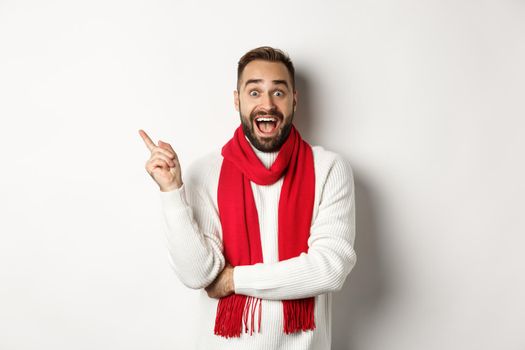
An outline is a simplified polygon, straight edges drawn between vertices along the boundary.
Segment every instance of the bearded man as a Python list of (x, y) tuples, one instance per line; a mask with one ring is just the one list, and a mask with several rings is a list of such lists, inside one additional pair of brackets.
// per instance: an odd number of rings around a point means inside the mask
[(346, 278), (356, 263), (356, 255), (353, 246), (355, 235), (355, 209), (353, 171), (339, 155), (320, 146), (310, 146), (301, 136), (293, 123), (297, 102), (294, 67), (289, 57), (280, 50), (265, 46), (248, 51), (238, 62), (237, 88), (234, 92), (234, 103), (242, 121), (231, 138), (219, 151), (206, 155), (192, 164), (182, 181), (181, 169), (176, 153), (170, 144), (160, 141), (157, 146), (142, 129), (138, 131), (151, 153), (145, 168), (159, 186), (170, 262), (178, 278), (188, 287), (201, 290), (198, 349), (331, 349), (331, 307), (332, 293), (341, 289)]

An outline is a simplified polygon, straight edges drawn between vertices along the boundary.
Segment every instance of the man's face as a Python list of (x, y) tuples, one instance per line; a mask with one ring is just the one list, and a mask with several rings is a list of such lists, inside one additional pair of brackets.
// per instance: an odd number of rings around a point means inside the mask
[(261, 60), (254, 60), (246, 65), (239, 80), (238, 90), (234, 91), (235, 108), (239, 112), (243, 130), (250, 142), (258, 149), (265, 152), (273, 152), (278, 150), (286, 140), (291, 129), (293, 119), (297, 101), (297, 93), (293, 89), (290, 75), (285, 65), (280, 62), (272, 62)]

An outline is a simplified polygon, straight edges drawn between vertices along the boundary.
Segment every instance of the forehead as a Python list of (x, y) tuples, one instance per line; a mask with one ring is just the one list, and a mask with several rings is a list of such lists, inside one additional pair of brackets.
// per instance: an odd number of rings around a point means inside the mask
[(272, 62), (261, 60), (254, 60), (247, 64), (244, 69), (242, 73), (240, 81), (241, 85), (244, 85), (244, 82), (251, 79), (261, 79), (266, 82), (270, 82), (273, 80), (284, 80), (288, 81), (291, 87), (291, 78), (287, 68), (282, 62)]

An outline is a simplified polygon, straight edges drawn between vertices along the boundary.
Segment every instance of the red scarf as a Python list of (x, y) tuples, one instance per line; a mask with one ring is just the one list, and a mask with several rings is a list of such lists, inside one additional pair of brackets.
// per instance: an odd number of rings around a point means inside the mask
[[(218, 187), (218, 206), (223, 235), (224, 254), (227, 261), (234, 266), (255, 264), (263, 262), (258, 216), (250, 181), (260, 185), (271, 185), (284, 176), (278, 207), (278, 249), (280, 261), (289, 259), (308, 251), (308, 243), (314, 200), (315, 180), (312, 147), (301, 138), (300, 134), (293, 126), (273, 165), (268, 170), (259, 159), (246, 139), (241, 126), (236, 129), (233, 137), (222, 149), (223, 160)], [(217, 310), (214, 334), (226, 337), (240, 337), (243, 320), (247, 331), (249, 314), (251, 309), (251, 330), (253, 334), (255, 309), (259, 303), (259, 331), (261, 318), (261, 299), (243, 295), (233, 294), (220, 299)], [(284, 326), (283, 331), (288, 334), (303, 330), (311, 330), (315, 328), (314, 315), (314, 297), (294, 300), (283, 300)]]

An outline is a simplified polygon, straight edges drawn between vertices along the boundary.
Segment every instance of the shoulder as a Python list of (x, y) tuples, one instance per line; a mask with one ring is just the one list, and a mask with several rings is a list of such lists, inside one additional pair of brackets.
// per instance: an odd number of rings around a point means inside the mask
[(324, 184), (329, 178), (333, 178), (336, 180), (347, 182), (353, 182), (353, 170), (349, 163), (338, 153), (328, 150), (321, 146), (317, 145), (312, 147), (316, 177)]
[(312, 146), (314, 160), (316, 191), (316, 208), (314, 208), (314, 220), (320, 212), (327, 208), (351, 208), (354, 206), (351, 204), (354, 194), (354, 181), (352, 168), (348, 162), (339, 154), (335, 152), (327, 150), (320, 146)]

